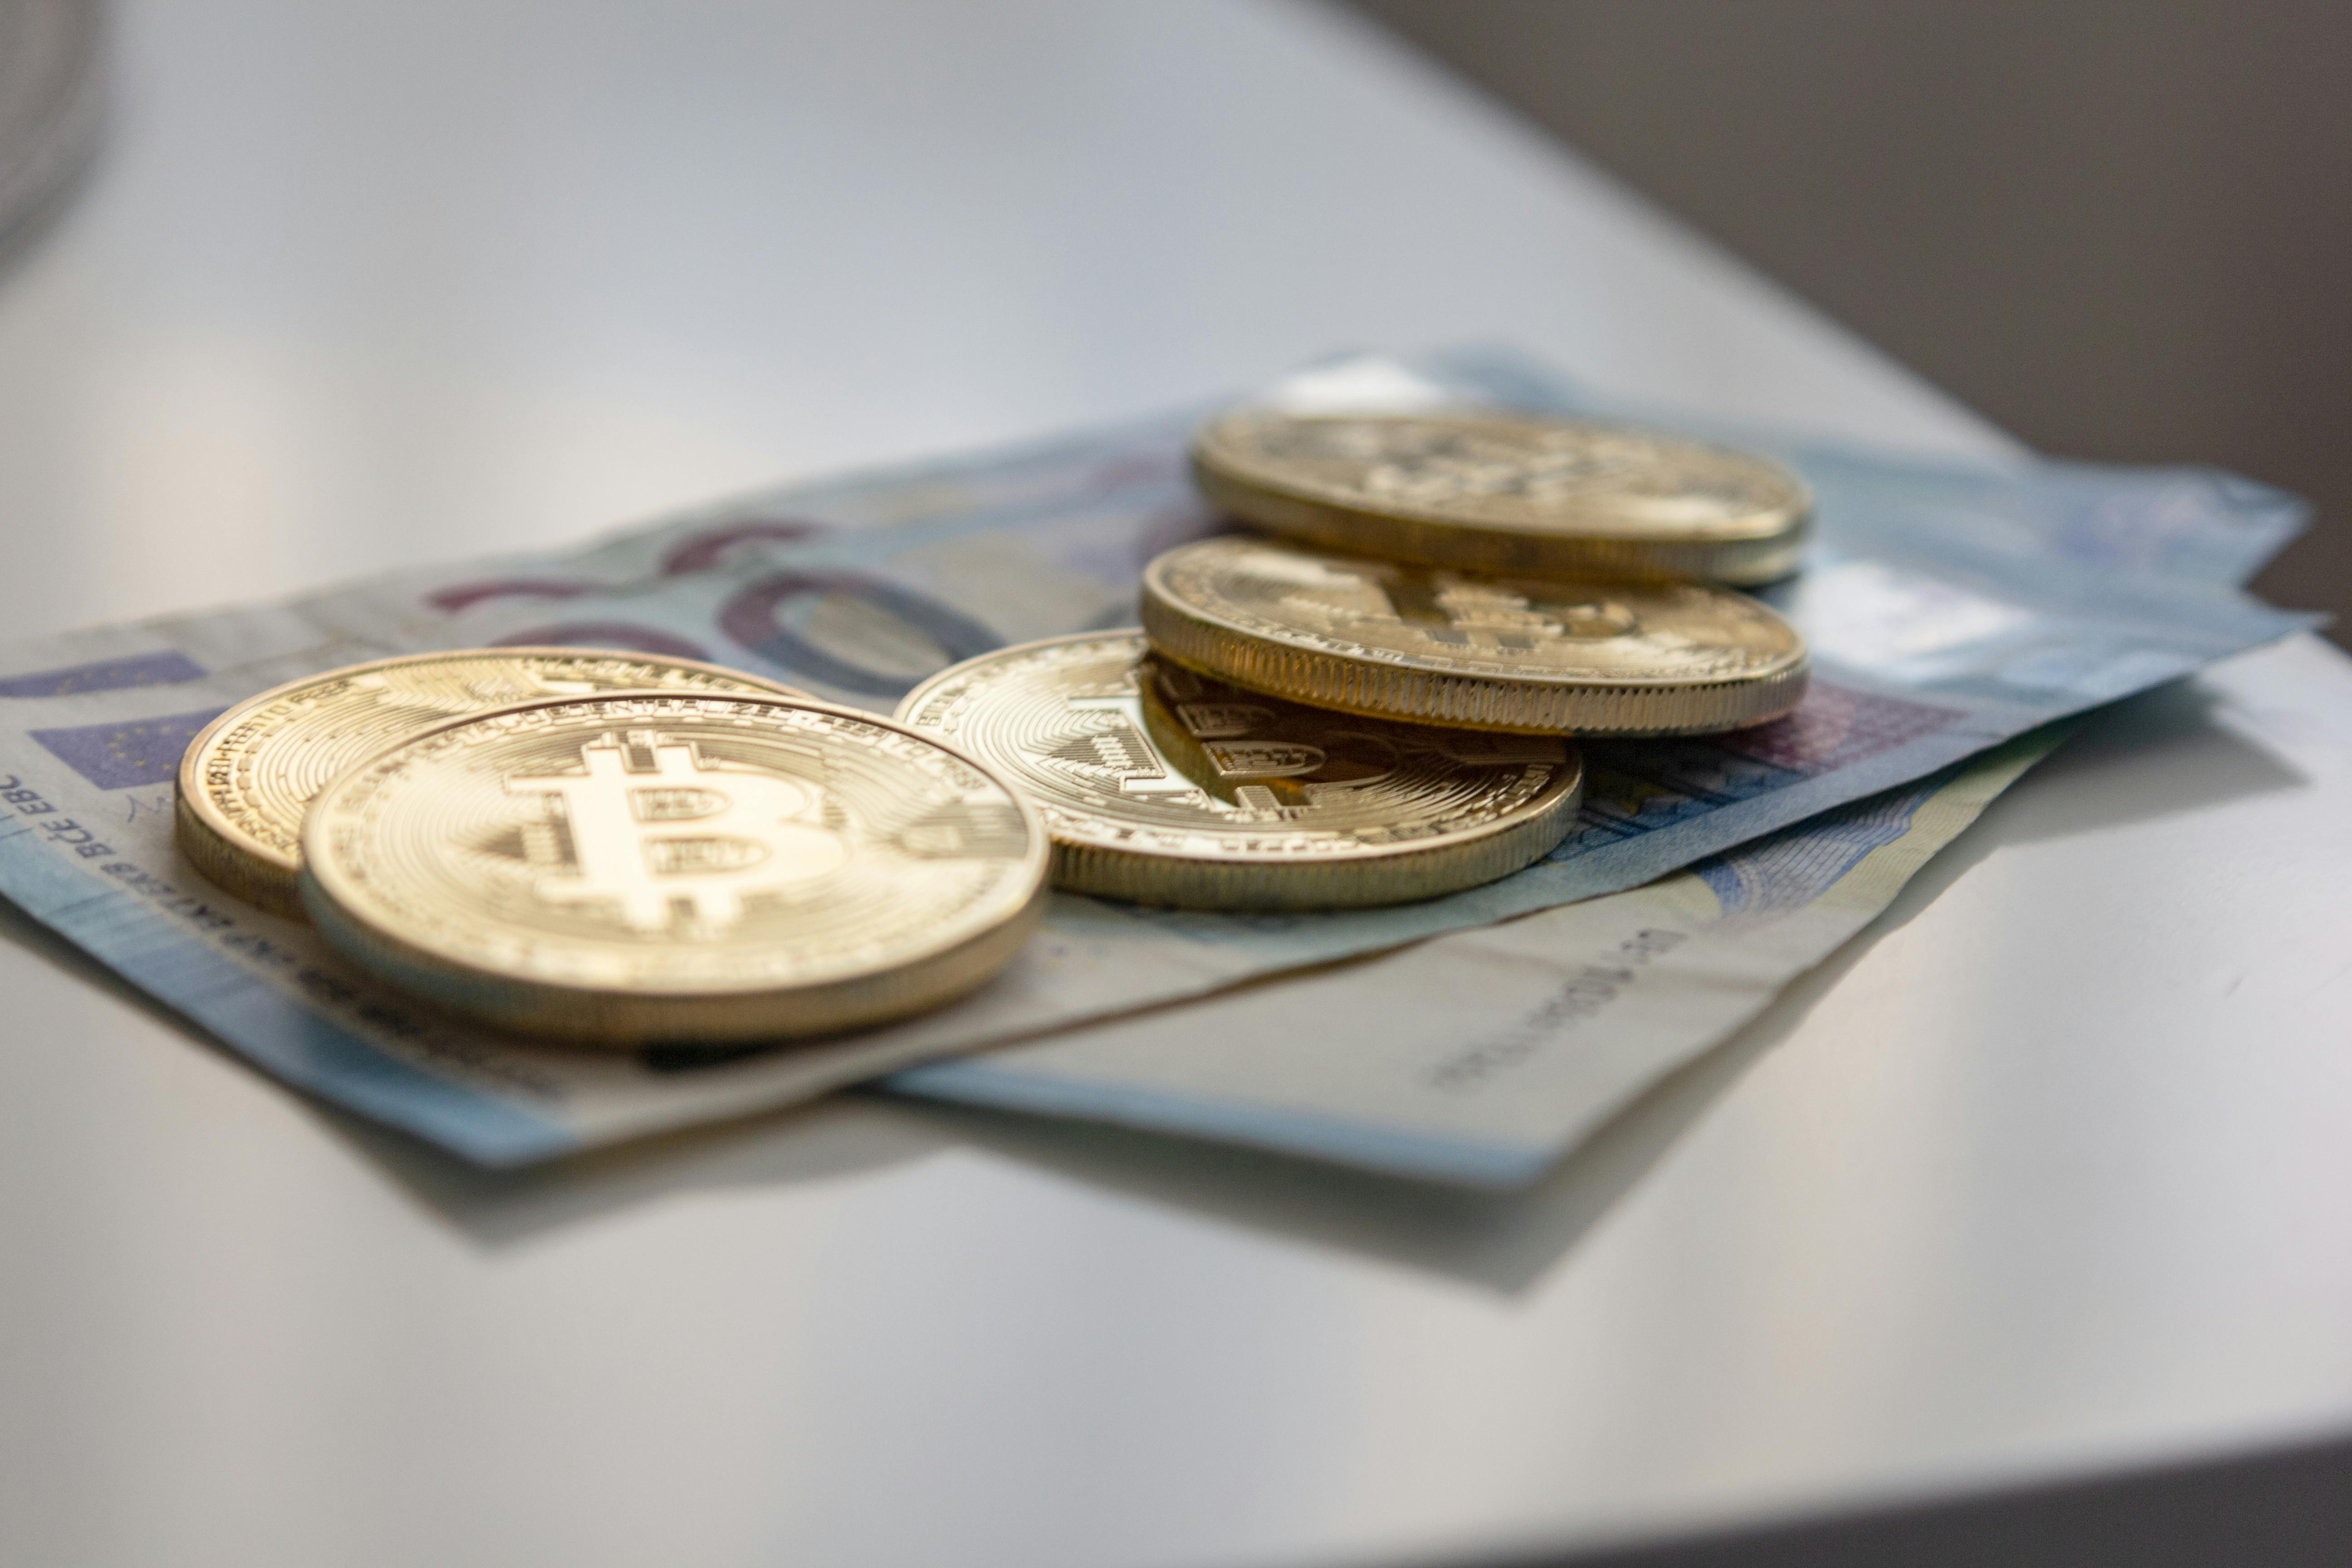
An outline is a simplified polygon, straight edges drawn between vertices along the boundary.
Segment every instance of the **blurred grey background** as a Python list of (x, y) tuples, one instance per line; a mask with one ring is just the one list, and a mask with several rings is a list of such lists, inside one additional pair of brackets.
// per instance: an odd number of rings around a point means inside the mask
[(38, 228), (43, 218), (66, 199), (75, 177), (93, 154), (101, 129), (105, 81), (100, 68), (105, 19), (99, 0), (0, 0), (0, 265), (5, 265)]
[(2218, 463), (2305, 495), (2317, 509), (2314, 526), (2256, 584), (2274, 602), (2335, 612), (2339, 642), (2352, 628), (2352, 5), (2340, 0), (1373, 0), (1352, 3), (2031, 444), (2050, 453), (2120, 460)]

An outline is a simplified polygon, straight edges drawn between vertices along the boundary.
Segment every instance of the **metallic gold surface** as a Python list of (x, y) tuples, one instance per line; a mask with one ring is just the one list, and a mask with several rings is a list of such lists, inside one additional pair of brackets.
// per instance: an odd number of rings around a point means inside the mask
[(465, 719), (404, 742), (349, 773), (320, 795), (305, 822), (302, 897), (313, 921), (334, 946), (391, 981), (503, 1027), (580, 1045), (627, 1047), (657, 1041), (728, 1042), (832, 1032), (921, 1011), (980, 984), (1016, 953), (1042, 901), (1050, 842), (1034, 811), (996, 776), (931, 738), (855, 710), (787, 698), (680, 696), (652, 692), (532, 702)]
[(1155, 559), (1144, 572), (1142, 625), (1159, 652), (1203, 673), (1289, 700), (1358, 713), (1465, 728), (1592, 735), (1667, 735), (1714, 731), (1763, 721), (1793, 709), (1806, 689), (1808, 660), (1801, 634), (1767, 606), (1733, 592), (1689, 584), (1489, 577), (1335, 555), (1265, 539), (1229, 535), (1185, 544)]
[(983, 655), (930, 678), (901, 702), (900, 721), (952, 742), (1004, 775), (1038, 807), (1055, 841), (1053, 880), (1066, 889), (1148, 903), (1215, 909), (1304, 910), (1373, 906), (1433, 897), (1503, 877), (1547, 853), (1570, 830), (1582, 790), (1576, 750), (1557, 736), (1496, 735), (1345, 715), (1243, 691), (1150, 657), (1140, 634), (1116, 630), (1048, 639)]
[(1811, 493), (1796, 474), (1763, 458), (1631, 427), (1496, 414), (1371, 416), (1301, 416), (1242, 410), (1202, 427), (1192, 448), (1195, 479), (1214, 506), (1244, 521), (1326, 549), (1437, 566), (1491, 573), (1700, 579), (1752, 585), (1784, 576), (1798, 565), (1812, 511)]
[(320, 672), (260, 693), (221, 714), (192, 741), (179, 766), (175, 834), (180, 849), (205, 877), (236, 896), (281, 914), (299, 919), (299, 837), (304, 809), (320, 787), (402, 738), (461, 716), (540, 698), (627, 689), (799, 694), (776, 683), (694, 660), (571, 647), (503, 647), (446, 651), (384, 659)]

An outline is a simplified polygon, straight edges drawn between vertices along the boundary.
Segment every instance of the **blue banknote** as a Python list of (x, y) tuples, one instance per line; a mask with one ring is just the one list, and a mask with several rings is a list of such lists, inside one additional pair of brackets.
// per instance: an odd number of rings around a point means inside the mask
[(1238, 1143), (1447, 1184), (1507, 1188), (1532, 1181), (1643, 1091), (1729, 1036), (1882, 911), (1914, 874), (2063, 738), (2063, 725), (2021, 736), (1936, 776), (1833, 809), (1643, 886), (1220, 994), (906, 1069), (884, 1081), (896, 1093), (1090, 1120)]
[[(1443, 1183), (1507, 1188), (1531, 1182), (1654, 1083), (1724, 1041), (1884, 910), (1908, 879), (2071, 731), (2062, 720), (1913, 783), (1826, 811), (1633, 889), (1265, 984), (907, 1069), (883, 1081), (893, 1092), (1203, 1137)], [(2104, 571), (2222, 587), (2242, 585), (2304, 523), (2294, 499), (2222, 473), (2038, 464), (2028, 485), (2010, 468), (1897, 459), (1758, 430), (1711, 432), (1799, 464), (1840, 511), (1868, 510), (1892, 530), (2034, 559), (2055, 554)], [(1534, 372), (1516, 378), (1514, 402), (1559, 406), (1557, 385)], [(1507, 358), (1486, 384), (1514, 380)]]
[[(298, 675), (379, 655), (499, 643), (625, 647), (710, 658), (879, 710), (943, 664), (1016, 640), (1131, 621), (1137, 573), (1160, 549), (1217, 529), (1184, 479), (1182, 443), (1200, 409), (1079, 436), (777, 489), (560, 551), (395, 574), (275, 605), (156, 619), (0, 648), (0, 891), (236, 1049), (302, 1087), (480, 1162), (515, 1163), (632, 1134), (777, 1105), (929, 1059), (1220, 990), (1236, 982), (1622, 889), (1939, 770), (2047, 721), (2162, 681), (2305, 625), (2219, 583), (2273, 549), (2300, 514), (2290, 497), (2206, 469), (2127, 470), (2024, 461), (1959, 466), (1750, 434), (1801, 467), (1821, 494), (1820, 543), (1804, 573), (1769, 592), (1812, 639), (1819, 676), (1803, 707), (1785, 721), (1728, 737), (1590, 747), (1591, 790), (1577, 831), (1546, 860), (1487, 889), (1399, 909), (1327, 915), (1220, 917), (1057, 896), (1038, 941), (1000, 981), (958, 1005), (901, 1026), (833, 1041), (720, 1057), (686, 1049), (601, 1058), (530, 1047), (440, 1018), (345, 967), (302, 927), (243, 906), (198, 880), (170, 846), (171, 777), (187, 738), (230, 702)], [(1272, 390), (1368, 407), (1442, 402), (1622, 413), (1519, 355), (1485, 352), (1334, 363)]]

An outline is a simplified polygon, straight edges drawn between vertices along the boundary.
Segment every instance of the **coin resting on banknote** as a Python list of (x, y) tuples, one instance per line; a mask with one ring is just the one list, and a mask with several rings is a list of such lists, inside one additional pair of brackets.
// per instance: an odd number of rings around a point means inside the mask
[(1454, 731), (1339, 713), (1243, 691), (1150, 656), (1141, 635), (1115, 631), (1043, 640), (969, 659), (919, 686), (899, 706), (900, 721), (958, 746), (998, 771), (1036, 803), (1055, 840), (1053, 880), (1063, 888), (1131, 900), (1196, 908), (1307, 910), (1391, 904), (1435, 896), (1505, 876), (1549, 851), (1570, 829), (1582, 785), (1577, 752), (1560, 738)]
[(299, 835), (306, 805), (340, 774), (393, 743), (455, 718), (534, 699), (624, 689), (796, 694), (789, 687), (689, 659), (567, 647), (505, 647), (438, 652), (382, 659), (323, 671), (271, 689), (230, 708), (199, 732), (182, 757), (177, 777), (175, 835), (180, 850), (207, 879), (232, 893), (278, 913), (299, 918)]
[[(1015, 1054), (927, 1070), (921, 1091), (1261, 1139), (1308, 1154), (1386, 1149), (1395, 1167), (1459, 1176), (1462, 1137), (1538, 1158), (1724, 1028), (1727, 984), (1759, 1005), (1892, 892), (1899, 841), (1924, 856), (1982, 803), (1913, 808), (1906, 789), (1990, 744), (2302, 626), (2231, 589), (2294, 531), (2293, 501), (2234, 476), (2008, 462), (1984, 468), (1797, 444), (1840, 568), (1794, 602), (1799, 627), (1838, 656), (1800, 723), (1650, 748), (1612, 744), (1570, 839), (1520, 872), (1471, 894), (1348, 914), (1133, 916), (1076, 898), (1050, 900), (1016, 983), (985, 986), (951, 1009), (865, 1034), (676, 1072), (534, 1045), (507, 1030), (425, 1012), (325, 951), (319, 931), (287, 928), (190, 881), (166, 797), (183, 751), (231, 695), (398, 627), (421, 637), (698, 648), (788, 680), (873, 693), (1012, 634), (1080, 633), (1135, 586), (1135, 566), (1204, 524), (1181, 462), (1194, 421), (1178, 416), (756, 496), (531, 562), (456, 563), (264, 604), (0, 646), (0, 710), (12, 742), (1, 781), (0, 893), (273, 1075), (467, 1157), (501, 1165), (788, 1103), (930, 1058), (1025, 1040)], [(1719, 970), (1643, 974), (1601, 1019), (1570, 1014), (1562, 1077), (1498, 1075), (1480, 1093), (1408, 1094), (1418, 1077), (1366, 1073), (1366, 1047), (1418, 1046), (1389, 1062), (1528, 1061), (1556, 1006), (1527, 1012), (1464, 943), (1412, 948), (1415, 1016), (1387, 1007), (1378, 987), (1293, 981), (1238, 993), (1226, 1012), (1174, 1011), (1147, 1043), (1096, 1021), (1558, 905), (1565, 995), (1589, 996), (1586, 964), (1630, 968), (1623, 942), (1655, 958), (1660, 932), (1694, 932), (1671, 958), (1717, 951)], [(1448, 356), (1361, 362), (1352, 380), (1456, 405), (1575, 395), (1519, 356)], [(1960, 606), (1983, 637), (1940, 643), (1938, 658), (1864, 665), (1869, 689), (1846, 684), (1857, 626), (1878, 626), (1910, 606)], [(570, 864), (558, 797), (488, 853), (512, 877), (537, 847), (550, 876)], [(654, 876), (694, 875), (750, 850), (687, 849), (649, 830), (633, 835)], [(1457, 597), (1445, 615), (1469, 638), (1498, 630), (1491, 608)], [(1598, 1044), (1625, 1069), (1612, 1086), (1572, 1068)], [(537, 760), (535, 776), (585, 774), (586, 763)], [(1991, 766), (1980, 762), (1933, 794), (1946, 800)], [(1707, 1007), (1675, 1003), (1675, 984), (1703, 988)], [(1199, 1051), (1196, 1031), (1252, 1049)]]
[(1485, 572), (1696, 578), (1753, 585), (1784, 576), (1798, 565), (1812, 511), (1811, 490), (1794, 472), (1760, 457), (1633, 427), (1498, 413), (1305, 416), (1244, 409), (1212, 421), (1196, 435), (1191, 452), (1195, 480), (1213, 503), (1236, 519), (1320, 547), (1417, 563)]
[(505, 1028), (575, 1044), (625, 1047), (660, 1041), (721, 1042), (828, 1033), (914, 1013), (976, 987), (1013, 957), (1035, 922), (1049, 846), (1036, 813), (993, 773), (934, 740), (886, 720), (801, 700), (642, 693), (528, 703), (464, 719), (407, 740), (340, 779), (313, 803), (303, 835), (302, 898), (315, 925), (343, 953), (397, 984)]
[(1144, 572), (1140, 616), (1154, 647), (1173, 660), (1245, 688), (1345, 711), (1468, 728), (1619, 736), (1698, 734), (1761, 722), (1794, 709), (1806, 689), (1808, 661), (1802, 637), (1766, 605), (1734, 593), (1696, 584), (1494, 577), (1336, 555), (1274, 541), (1231, 535), (1182, 545), (1156, 558)]

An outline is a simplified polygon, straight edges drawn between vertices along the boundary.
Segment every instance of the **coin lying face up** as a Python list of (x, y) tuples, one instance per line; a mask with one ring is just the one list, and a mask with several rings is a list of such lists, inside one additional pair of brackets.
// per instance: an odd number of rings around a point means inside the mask
[(528, 703), (459, 721), (396, 745), (329, 786), (306, 818), (302, 897), (312, 921), (336, 948), (388, 980), (503, 1027), (588, 1046), (742, 1041), (835, 1031), (914, 1013), (975, 987), (1013, 957), (1038, 913), (1050, 846), (1036, 814), (999, 778), (934, 740), (885, 720), (811, 701), (642, 693)]
[(1784, 576), (1797, 566), (1813, 508), (1809, 488), (1792, 471), (1760, 457), (1630, 427), (1512, 415), (1304, 416), (1241, 410), (1213, 422), (1197, 435), (1192, 452), (1196, 480), (1214, 505), (1248, 523), (1328, 549), (1468, 571), (1574, 575), (1685, 577), (1753, 585)]
[(350, 768), (409, 734), (461, 716), (543, 697), (625, 689), (798, 694), (786, 687), (692, 660), (563, 647), (514, 647), (447, 651), (372, 661), (308, 676), (257, 695), (222, 713), (191, 742), (179, 766), (175, 837), (182, 851), (209, 880), (250, 902), (299, 919), (297, 886), (302, 813), (320, 789)]
[(1467, 728), (1588, 735), (1665, 735), (1710, 732), (1763, 721), (1793, 710), (1806, 689), (1808, 659), (1801, 634), (1769, 608), (1739, 594), (1699, 585), (1492, 577), (1328, 554), (1277, 542), (1233, 535), (1184, 544), (1156, 558), (1144, 572), (1140, 618), (1156, 649), (1180, 664), (1250, 689), (1344, 711)]
[(1129, 631), (1051, 638), (982, 656), (930, 678), (901, 702), (900, 721), (949, 741), (1002, 773), (1037, 805), (1055, 840), (1053, 880), (1063, 888), (1143, 902), (1199, 908), (1302, 910), (1370, 906), (1432, 897), (1503, 877), (1549, 852), (1569, 831), (1582, 788), (1577, 752), (1561, 739), (1443, 730), (1312, 709), (1227, 686), (1150, 656), (1145, 639)]

